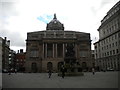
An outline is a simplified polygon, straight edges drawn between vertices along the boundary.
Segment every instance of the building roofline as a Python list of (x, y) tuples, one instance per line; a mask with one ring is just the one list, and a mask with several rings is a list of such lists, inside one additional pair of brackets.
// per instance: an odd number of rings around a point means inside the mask
[(28, 33), (33, 33), (44, 32), (48, 32), (52, 31), (59, 32), (69, 32), (80, 33), (89, 34), (91, 33), (82, 32), (69, 30), (64, 31), (56, 30), (43, 30), (39, 31), (27, 32)]

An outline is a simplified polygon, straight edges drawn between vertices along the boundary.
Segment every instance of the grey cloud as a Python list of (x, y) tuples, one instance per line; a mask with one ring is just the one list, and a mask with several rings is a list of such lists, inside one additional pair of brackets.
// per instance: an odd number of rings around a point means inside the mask
[[(4, 2), (2, 1), (4, 0), (0, 1), (0, 21), (1, 19), (0, 24), (1, 22), (3, 26), (7, 24), (9, 24), (8, 21), (8, 20), (10, 16), (14, 16), (18, 15), (18, 14), (15, 8), (16, 2)], [(7, 0), (5, 0), (5, 1), (6, 1)], [(12, 0), (10, 0), (10, 1), (11, 1)]]
[(8, 29), (5, 28), (9, 25), (8, 19), (10, 18), (8, 17), (15, 16), (18, 14), (15, 8), (15, 6), (16, 2), (12, 2), (15, 0), (1, 0), (0, 3), (0, 7), (1, 5), (0, 10), (0, 21), (1, 19), (0, 24), (1, 24), (0, 27), (0, 37), (6, 37), (10, 40), (11, 44), (11, 46), (21, 46), (19, 47), (25, 46), (25, 40), (24, 39), (19, 32), (12, 32)]
[[(101, 8), (108, 4), (112, 3), (113, 5), (117, 3), (119, 0), (102, 0), (100, 4), (100, 8)], [(114, 3), (113, 4), (113, 2), (114, 2)]]
[(98, 11), (99, 13), (99, 10), (103, 8), (107, 5), (111, 3), (113, 3), (113, 5), (116, 4), (112, 2), (116, 2), (116, 3), (120, 0), (101, 0), (101, 3), (98, 3), (101, 5), (97, 8), (93, 6), (91, 8), (91, 12), (95, 13), (94, 14), (95, 16)]
[(17, 15), (17, 11), (15, 7), (16, 3), (17, 2), (0, 2), (1, 8), (0, 6), (1, 15), (2, 17), (6, 17), (13, 16)]

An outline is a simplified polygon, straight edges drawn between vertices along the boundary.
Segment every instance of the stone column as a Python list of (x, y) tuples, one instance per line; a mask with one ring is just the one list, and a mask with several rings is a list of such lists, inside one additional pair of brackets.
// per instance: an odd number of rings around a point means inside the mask
[(63, 45), (63, 59), (65, 54), (64, 42)]
[(47, 42), (46, 44), (46, 48), (45, 46), (46, 53), (45, 54), (47, 59)]
[(56, 45), (56, 59), (57, 57), (57, 43)]
[(77, 48), (77, 44), (75, 42), (75, 55), (77, 59), (77, 53), (78, 55)]
[(54, 42), (53, 44), (53, 59), (54, 57)]
[(43, 59), (44, 57), (44, 42), (43, 44)]

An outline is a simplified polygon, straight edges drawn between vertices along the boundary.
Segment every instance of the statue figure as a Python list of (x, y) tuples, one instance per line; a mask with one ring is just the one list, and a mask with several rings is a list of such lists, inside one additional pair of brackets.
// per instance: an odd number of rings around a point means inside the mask
[(70, 43), (71, 44), (67, 44), (65, 56), (65, 63), (70, 63), (68, 64), (73, 65), (74, 64), (76, 60), (75, 56), (74, 45)]
[(75, 53), (73, 44), (68, 44), (66, 48), (67, 49), (66, 52), (65, 56), (68, 57), (75, 57)]

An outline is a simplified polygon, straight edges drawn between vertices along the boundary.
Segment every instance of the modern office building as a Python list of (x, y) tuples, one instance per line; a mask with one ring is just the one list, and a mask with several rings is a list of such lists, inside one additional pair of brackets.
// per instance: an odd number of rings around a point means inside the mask
[(94, 42), (95, 52), (95, 58), (96, 66), (98, 66), (100, 70), (111, 70), (109, 69), (113, 70), (111, 69), (117, 70), (119, 69), (120, 61), (119, 63), (120, 59), (120, 1), (118, 2), (108, 11), (106, 16), (101, 20), (101, 24), (99, 28), (98, 27), (99, 37), (99, 42), (98, 40), (95, 44)]
[(14, 50), (10, 50), (9, 53), (9, 64), (10, 68), (14, 70), (15, 68), (16, 55), (16, 52)]
[[(65, 63), (64, 60), (65, 55), (66, 51), (66, 47), (68, 44), (72, 44), (74, 47), (75, 54), (77, 65), (78, 63), (81, 67), (83, 71), (84, 70), (86, 71), (92, 68), (93, 62), (93, 61), (91, 58), (91, 44), (90, 33), (79, 32), (68, 30), (64, 30), (64, 25), (58, 20), (57, 19), (56, 14), (54, 14), (54, 18), (47, 24), (46, 30), (33, 32), (29, 32), (27, 33), (26, 48), (26, 72), (45, 72), (50, 68), (54, 71), (52, 72), (56, 72), (60, 69), (59, 68), (60, 65)], [(74, 23), (73, 24), (74, 26)]]

